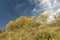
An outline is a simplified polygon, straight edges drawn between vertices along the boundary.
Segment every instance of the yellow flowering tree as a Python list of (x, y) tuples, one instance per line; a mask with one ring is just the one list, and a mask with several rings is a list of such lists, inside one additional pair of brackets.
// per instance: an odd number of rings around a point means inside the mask
[(42, 13), (38, 16), (38, 20), (42, 21), (44, 24), (49, 16), (47, 15), (49, 14), (44, 14)]
[(9, 23), (8, 21), (8, 24), (6, 26), (7, 29), (9, 29), (13, 27), (15, 23), (14, 22), (12, 19)]
[(23, 27), (24, 26), (25, 27), (29, 27), (33, 25), (34, 23), (34, 18), (36, 17), (33, 16), (31, 17), (27, 17), (25, 22), (24, 23)]
[(23, 22), (23, 20), (24, 22), (27, 17), (26, 16), (22, 16), (18, 18), (14, 21), (19, 24)]

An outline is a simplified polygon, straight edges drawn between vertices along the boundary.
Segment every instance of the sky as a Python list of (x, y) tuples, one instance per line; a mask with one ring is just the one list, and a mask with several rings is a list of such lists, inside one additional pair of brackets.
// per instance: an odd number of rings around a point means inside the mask
[(17, 18), (21, 16), (32, 16), (32, 15), (37, 17), (40, 13), (46, 14), (47, 12), (49, 16), (48, 21), (49, 21), (53, 20), (55, 15), (59, 12), (60, 12), (60, 0), (0, 0), (0, 29), (4, 29), (6, 24), (11, 20), (15, 20)]
[(0, 29), (4, 29), (6, 24), (11, 20), (14, 20), (20, 16), (32, 16), (31, 10), (32, 12), (33, 8), (34, 10), (35, 4), (27, 0), (0, 0)]

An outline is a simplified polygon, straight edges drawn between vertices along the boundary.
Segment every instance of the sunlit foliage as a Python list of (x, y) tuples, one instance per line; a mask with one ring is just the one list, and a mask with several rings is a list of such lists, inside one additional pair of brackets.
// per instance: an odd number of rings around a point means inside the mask
[(15, 24), (13, 20), (12, 20), (9, 22), (8, 23), (6, 26), (6, 28), (10, 28), (14, 26), (14, 24)]
[[(0, 40), (60, 40), (60, 15), (55, 17), (56, 18), (52, 21), (48, 23), (46, 23), (47, 21), (48, 16), (49, 18), (48, 14), (40, 14), (36, 19), (35, 16), (30, 17), (24, 16), (22, 16), (13, 21), (14, 20), (12, 20), (6, 24), (6, 30), (1, 33), (0, 34)], [(41, 23), (42, 22), (44, 23)]]
[(48, 14), (44, 14), (42, 13), (38, 16), (38, 20), (42, 21), (44, 24), (46, 22), (48, 17), (49, 17)]
[(38, 17), (40, 18), (38, 19), (44, 20), (48, 18), (48, 14), (43, 14), (41, 13)]

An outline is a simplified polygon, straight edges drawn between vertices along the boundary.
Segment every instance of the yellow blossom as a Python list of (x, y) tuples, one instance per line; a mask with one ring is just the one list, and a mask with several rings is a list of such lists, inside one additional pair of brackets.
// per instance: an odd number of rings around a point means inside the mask
[(8, 28), (13, 26), (14, 25), (14, 21), (10, 20), (12, 21), (8, 22), (9, 23), (5, 26)]

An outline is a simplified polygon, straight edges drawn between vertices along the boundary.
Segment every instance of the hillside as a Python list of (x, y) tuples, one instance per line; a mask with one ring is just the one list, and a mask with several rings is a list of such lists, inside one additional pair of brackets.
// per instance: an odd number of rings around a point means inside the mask
[(6, 24), (6, 29), (3, 31), (1, 32), (0, 30), (0, 40), (60, 40), (60, 15), (57, 15), (54, 20), (48, 23), (47, 22), (47, 18), (49, 17), (48, 14), (40, 14), (36, 19), (35, 16), (30, 17), (22, 16), (16, 19), (17, 20), (12, 20)]

